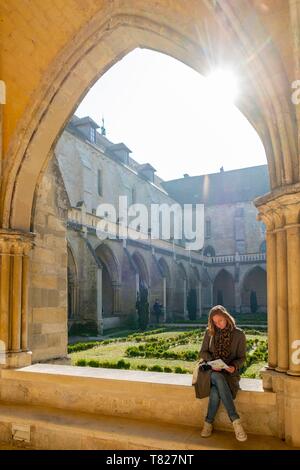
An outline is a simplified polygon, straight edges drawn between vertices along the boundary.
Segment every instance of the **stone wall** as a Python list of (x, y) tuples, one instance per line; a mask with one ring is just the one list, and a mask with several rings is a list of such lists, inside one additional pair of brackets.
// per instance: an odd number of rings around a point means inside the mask
[(205, 218), (210, 220), (211, 224), (211, 233), (209, 237), (205, 236), (205, 246), (211, 245), (214, 248), (216, 256), (228, 255), (232, 255), (238, 252), (241, 254), (250, 253), (259, 253), (261, 244), (265, 239), (265, 231), (264, 224), (256, 220), (257, 214), (257, 210), (252, 202), (245, 202), (233, 204), (222, 204), (211, 206), (205, 206)]
[[(208, 398), (200, 400), (196, 399), (194, 389), (191, 384), (192, 379), (190, 375), (153, 373), (138, 371), (129, 371), (105, 369), (97, 369), (45, 364), (47, 365), (36, 365), (18, 370), (4, 370), (0, 379), (0, 397), (2, 402), (42, 407), (103, 415), (129, 418), (144, 421), (161, 422), (183, 426), (194, 426), (201, 427), (207, 410)], [(283, 437), (281, 427), (282, 423), (276, 395), (273, 391), (263, 391), (261, 380), (249, 379), (241, 379), (242, 390), (238, 392), (236, 400), (237, 409), (247, 432), (263, 435)], [(232, 426), (225, 409), (221, 403), (215, 422), (215, 428), (221, 430), (232, 431)]]
[(87, 243), (82, 232), (68, 229), (67, 234), (68, 243), (72, 250), (77, 268), (78, 297), (75, 316), (71, 319), (71, 323), (78, 321), (87, 321), (97, 322), (97, 286), (96, 282), (97, 270), (97, 265), (87, 245)]
[(33, 219), (33, 230), (36, 234), (31, 266), (30, 302), (29, 317), (29, 346), (33, 353), (32, 361), (38, 361), (66, 355), (67, 349), (67, 251), (66, 228), (65, 220), (69, 203), (67, 195), (64, 190), (59, 171), (57, 167), (57, 161), (53, 158), (43, 176), (36, 193), (35, 207)]
[[(90, 143), (75, 136), (66, 129), (61, 136), (55, 148), (55, 153), (57, 157), (62, 175), (69, 198), (73, 207), (75, 207), (79, 201), (84, 201), (88, 214), (96, 210), (99, 204), (110, 204), (115, 208), (118, 218), (119, 200), (119, 196), (127, 196), (128, 205), (135, 203), (144, 203), (149, 209), (152, 202), (158, 204), (167, 203), (171, 205), (176, 202), (168, 196), (165, 190), (153, 184), (139, 176), (136, 171), (121, 164), (104, 154), (101, 150)], [(101, 179), (102, 195), (98, 195), (97, 178), (98, 170), (101, 170)], [(132, 190), (134, 190), (134, 201)], [(149, 219), (149, 227), (151, 227), (150, 221)]]

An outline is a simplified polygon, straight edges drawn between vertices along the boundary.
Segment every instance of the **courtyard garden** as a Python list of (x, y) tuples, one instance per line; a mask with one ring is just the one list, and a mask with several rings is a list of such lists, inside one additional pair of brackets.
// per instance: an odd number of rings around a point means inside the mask
[[(115, 337), (98, 341), (78, 342), (68, 346), (68, 352), (71, 359), (72, 365), (94, 367), (114, 368), (173, 373), (183, 373), (192, 374), (198, 355), (199, 350), (204, 336), (205, 328), (190, 329), (176, 328), (161, 328), (142, 332), (126, 332)], [(253, 378), (259, 378), (259, 370), (267, 364), (268, 355), (267, 348), (267, 334), (265, 328), (255, 329), (244, 329), (247, 339), (247, 355), (246, 362), (241, 372), (242, 377)]]

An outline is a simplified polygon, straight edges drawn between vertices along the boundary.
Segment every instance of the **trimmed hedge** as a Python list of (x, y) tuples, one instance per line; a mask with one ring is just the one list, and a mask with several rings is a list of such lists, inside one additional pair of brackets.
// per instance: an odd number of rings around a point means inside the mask
[(106, 361), (102, 362), (97, 360), (90, 360), (88, 361), (80, 359), (76, 363), (77, 366), (86, 366), (100, 368), (104, 368), (125, 369), (129, 369), (130, 367), (130, 363), (126, 362), (122, 359), (117, 362), (112, 362)]
[(91, 349), (96, 346), (103, 344), (103, 342), (99, 341), (93, 341), (91, 342), (81, 343), (76, 343), (72, 345), (68, 345), (68, 353), (72, 353), (86, 350)]
[[(85, 367), (85, 366), (99, 368), (127, 369), (130, 369), (130, 363), (126, 362), (122, 359), (116, 362), (111, 362), (107, 361), (101, 362), (97, 360), (92, 360), (88, 361), (85, 359), (78, 359), (75, 365)], [(162, 372), (169, 373), (181, 373), (185, 374), (190, 372), (185, 369), (180, 367), (176, 367), (173, 369), (169, 367), (163, 367), (157, 364), (152, 366), (148, 366), (144, 364), (139, 364), (141, 365), (137, 365), (137, 370), (148, 371)]]

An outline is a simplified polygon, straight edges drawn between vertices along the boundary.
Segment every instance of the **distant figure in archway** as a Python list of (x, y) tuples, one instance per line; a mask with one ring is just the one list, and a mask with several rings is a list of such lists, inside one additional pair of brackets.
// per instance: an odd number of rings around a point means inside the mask
[(246, 338), (244, 333), (241, 329), (237, 328), (234, 319), (222, 305), (217, 305), (210, 310), (208, 320), (208, 325), (199, 354), (200, 358), (209, 363), (220, 358), (226, 365), (221, 368), (208, 364), (211, 368), (207, 373), (210, 373), (210, 391), (208, 409), (201, 435), (203, 437), (209, 437), (213, 429), (213, 422), (217, 413), (221, 401), (222, 401), (234, 428), (235, 433), (237, 440), (244, 441), (248, 438), (244, 430), (239, 416), (235, 407), (234, 400), (238, 391), (240, 377), (239, 370), (245, 361), (246, 357)]

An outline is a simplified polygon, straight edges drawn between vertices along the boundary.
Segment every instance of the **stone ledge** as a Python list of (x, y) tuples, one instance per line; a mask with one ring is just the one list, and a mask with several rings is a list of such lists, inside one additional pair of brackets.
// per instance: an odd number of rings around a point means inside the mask
[[(22, 369), (8, 370), (2, 370), (0, 378), (0, 398), (2, 402), (30, 406), (34, 405), (55, 408), (61, 410), (87, 413), (172, 424), (180, 426), (194, 426), (199, 428), (202, 424), (207, 410), (208, 398), (201, 400), (196, 400), (194, 389), (191, 385), (192, 375), (178, 374), (167, 374), (151, 372), (87, 368), (48, 364), (36, 364)], [(275, 392), (263, 391), (259, 380), (245, 379), (241, 384), (243, 389), (238, 392), (236, 403), (238, 411), (248, 432), (258, 434), (273, 436), (280, 436), (279, 427), (279, 419)], [(222, 430), (231, 430), (232, 426), (222, 404), (215, 420), (215, 428)]]
[(95, 416), (90, 414), (69, 412), (55, 409), (32, 406), (10, 406), (1, 404), (0, 409), (0, 440), (11, 444), (11, 423), (25, 424), (30, 425), (30, 447), (37, 449), (72, 449), (82, 450), (95, 449), (118, 450), (221, 450), (293, 450), (279, 439), (265, 436), (263, 440), (260, 436), (250, 434), (246, 442), (241, 443), (236, 440), (233, 433), (215, 431), (211, 437), (204, 439), (200, 437), (200, 429), (190, 426), (181, 427), (176, 425), (103, 416)]
[[(92, 378), (128, 381), (159, 384), (192, 387), (192, 374), (183, 374), (152, 372), (115, 369), (85, 367), (61, 365), (49, 364), (35, 364), (29, 366), (11, 371), (14, 378), (19, 373), (32, 374), (42, 374), (44, 379), (48, 375), (52, 376), (57, 375), (68, 377)], [(250, 379), (242, 378), (240, 384), (242, 391), (247, 391), (264, 392), (262, 384), (262, 380), (256, 379)], [(10, 377), (9, 371), (5, 371), (2, 377)]]

